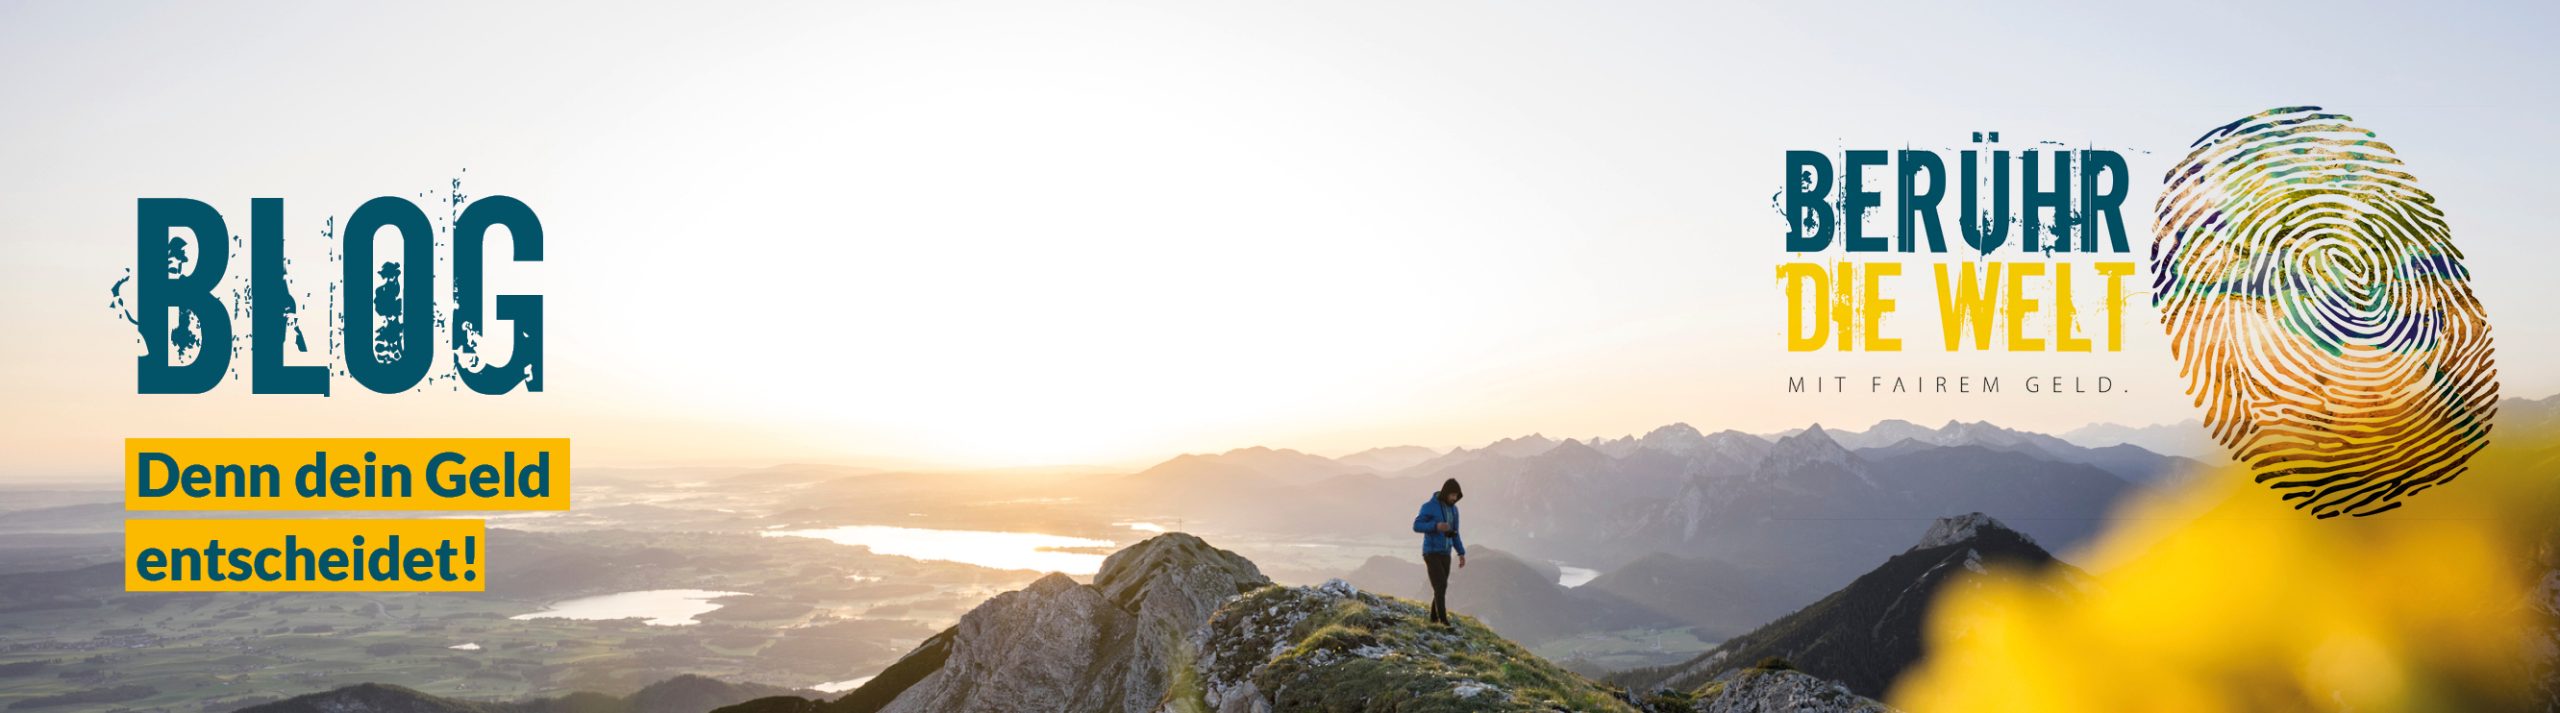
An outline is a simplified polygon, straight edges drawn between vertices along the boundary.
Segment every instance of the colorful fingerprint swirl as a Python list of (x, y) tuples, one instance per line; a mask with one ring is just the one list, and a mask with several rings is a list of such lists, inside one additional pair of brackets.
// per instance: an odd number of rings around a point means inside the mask
[(2191, 394), (2215, 437), (2265, 485), (2313, 516), (2370, 515), (2398, 508), (2405, 498), (2457, 479), (2488, 439), (2498, 391), (2489, 326), (2441, 211), (2389, 146), (2345, 116), (2308, 106), (2269, 110), (2210, 130), (2164, 179), (2152, 252), (2155, 301)]

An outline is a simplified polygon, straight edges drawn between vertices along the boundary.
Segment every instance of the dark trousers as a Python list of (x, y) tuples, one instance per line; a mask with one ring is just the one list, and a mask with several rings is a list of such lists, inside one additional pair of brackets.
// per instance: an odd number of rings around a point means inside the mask
[(1448, 621), (1445, 600), (1445, 595), (1451, 568), (1451, 555), (1447, 552), (1423, 554), (1432, 594), (1430, 613), (1430, 621), (1434, 623), (1444, 623)]

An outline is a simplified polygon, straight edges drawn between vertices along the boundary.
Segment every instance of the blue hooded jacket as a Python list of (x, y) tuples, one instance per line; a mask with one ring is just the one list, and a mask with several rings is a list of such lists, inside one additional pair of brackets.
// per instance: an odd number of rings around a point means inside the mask
[[(1440, 493), (1435, 491), (1421, 508), (1414, 524), (1414, 531), (1424, 534), (1423, 553), (1427, 555), (1453, 551), (1461, 557), (1467, 555), (1459, 527), (1459, 509), (1442, 501)], [(1444, 522), (1450, 526), (1449, 532), (1441, 533), (1435, 525)]]

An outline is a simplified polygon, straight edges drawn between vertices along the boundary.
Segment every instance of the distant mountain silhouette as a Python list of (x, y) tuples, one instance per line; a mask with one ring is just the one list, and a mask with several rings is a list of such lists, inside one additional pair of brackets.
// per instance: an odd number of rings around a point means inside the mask
[(2560, 429), (2560, 395), (2553, 395), (2535, 399), (2511, 398), (2500, 400), (2496, 428), (2511, 433), (2549, 433)]
[(1611, 676), (1610, 680), (1636, 690), (1696, 688), (1730, 672), (1773, 657), (1813, 675), (1838, 681), (1862, 696), (1878, 697), (1923, 654), (1921, 637), (1929, 610), (1944, 588), (1968, 573), (2033, 572), (2049, 567), (2065, 567), (2032, 539), (1981, 513), (1937, 520), (1911, 549), (1892, 557), (1838, 591), (1758, 629), (1733, 638), (1687, 662), (1667, 667), (1637, 670)]
[(2205, 463), (2219, 463), (2229, 460), (2229, 451), (2214, 441), (2200, 420), (2189, 419), (2174, 423), (2139, 426), (2130, 426), (2111, 423), (2094, 423), (2062, 433), (2059, 438), (2083, 447), (2096, 448), (2118, 445), (2132, 445), (2157, 453), (2191, 458)]
[[(1452, 570), (1448, 602), (1451, 611), (1474, 617), (1505, 637), (1534, 644), (1586, 632), (1677, 624), (1677, 619), (1636, 605), (1613, 594), (1587, 588), (1569, 588), (1559, 585), (1555, 566), (1527, 560), (1498, 549), (1477, 546), (1471, 554), (1467, 567)], [(1421, 562), (1377, 555), (1343, 578), (1360, 589), (1428, 602), (1430, 592)]]
[(1408, 445), (1374, 448), (1339, 457), (1335, 460), (1345, 465), (1368, 469), (1380, 473), (1392, 473), (1404, 470), (1439, 457), (1443, 452), (1431, 448)]
[[(1690, 598), (1732, 603), (1682, 608), (1679, 592), (1594, 589), (1641, 601), (1653, 612), (1729, 634), (1840, 586), (1907, 545), (1908, 533), (1948, 513), (1982, 510), (2059, 549), (2075, 546), (2099, 530), (2122, 497), (2138, 488), (2203, 466), (2125, 445), (2093, 449), (1982, 422), (1951, 422), (1935, 428), (1890, 420), (1855, 434), (1817, 426), (1772, 440), (1733, 431), (1707, 433), (1676, 423), (1633, 437), (1555, 440), (1535, 434), (1457, 451), (1387, 475), (1294, 451), (1250, 448), (1212, 456), (1187, 456), (1093, 488), (1085, 496), (1230, 527), (1288, 536), (1333, 537), (1345, 532), (1398, 532), (1444, 477), (1463, 482), (1470, 544), (1508, 550), (1528, 562), (1559, 561), (1608, 573), (1658, 552), (1726, 563), (1752, 574)], [(1899, 440), (1859, 450), (1842, 442), (1864, 443), (1887, 437)], [(1497, 615), (1497, 628), (1532, 637), (1514, 624)], [(1657, 572), (1654, 582), (1681, 581)]]
[(397, 685), (365, 683), (244, 708), (237, 713), (696, 713), (753, 699), (791, 693), (791, 689), (759, 684), (732, 684), (701, 676), (683, 675), (653, 684), (627, 696), (616, 697), (590, 692), (512, 702), (480, 702), (438, 697)]
[(1724, 561), (1656, 552), (1601, 574), (1578, 590), (1606, 593), (1625, 603), (1695, 628), (1700, 639), (1718, 640), (1738, 635), (1786, 613), (1821, 594), (1820, 590), (1787, 591), (1771, 585), (1772, 577)]
[(1525, 458), (1541, 454), (1556, 446), (1558, 442), (1541, 434), (1532, 434), (1527, 436), (1504, 439), (1487, 445), (1479, 449), (1457, 448), (1446, 454), (1411, 467), (1401, 474), (1418, 477), (1431, 476), (1451, 466), (1470, 462), (1485, 458)]
[(1911, 531), (1948, 512), (1982, 511), (2018, 523), (2039, 540), (2072, 545), (2093, 535), (2132, 485), (2097, 466), (2052, 460), (2027, 450), (1997, 450), (1979, 445), (1884, 449), (1868, 453), (1850, 452), (1819, 426), (1782, 438), (1759, 463), (1744, 472), (1700, 474), (1670, 496), (1636, 508), (1622, 523), (1618, 543), (1628, 552), (1679, 552), (1749, 567), (1763, 574), (1765, 592), (1822, 591), (1848, 581), (1877, 559), (1900, 549)]
[[(1930, 447), (1978, 446), (1990, 450), (2020, 453), (2046, 460), (2097, 466), (2135, 484), (2147, 484), (2191, 470), (2200, 463), (2193, 459), (2115, 443), (2084, 446), (2056, 436), (2001, 427), (1987, 422), (1950, 421), (1934, 430), (1902, 420), (1883, 420), (1864, 432), (1833, 429), (1825, 431), (1842, 447), (1861, 452), (1880, 451), (1899, 453)], [(1802, 431), (1782, 432), (1782, 438)]]
[(1362, 466), (1350, 465), (1328, 458), (1293, 450), (1253, 446), (1211, 455), (1186, 454), (1175, 457), (1132, 476), (1139, 479), (1160, 481), (1175, 478), (1258, 479), (1277, 484), (1312, 482), (1335, 476), (1374, 471)]

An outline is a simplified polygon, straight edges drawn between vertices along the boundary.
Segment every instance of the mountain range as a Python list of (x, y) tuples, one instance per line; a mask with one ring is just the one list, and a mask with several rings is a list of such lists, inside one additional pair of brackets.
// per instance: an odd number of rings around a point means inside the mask
[[(1682, 625), (1678, 619), (1648, 609), (1605, 590), (1562, 587), (1555, 566), (1528, 560), (1498, 549), (1478, 546), (1471, 554), (1468, 567), (1452, 569), (1448, 598), (1448, 608), (1474, 616), (1491, 629), (1519, 642), (1535, 644), (1587, 632)], [(1422, 563), (1394, 557), (1374, 556), (1342, 579), (1364, 590), (1427, 602), (1430, 594)]]
[[(1886, 710), (1873, 699), (1921, 656), (1921, 624), (1931, 600), (1966, 574), (2060, 565), (2029, 537), (1978, 513), (1934, 521), (1915, 543), (1837, 591), (1683, 664), (1591, 680), (1546, 661), (1462, 611), (1453, 625), (1429, 624), (1421, 604), (1336, 579), (1317, 586), (1272, 585), (1253, 562), (1186, 533), (1162, 534), (1113, 553), (1089, 585), (1055, 574), (988, 600), (859, 688), (830, 700), (792, 693), (734, 701), (759, 689), (686, 676), (619, 699), (592, 694), (514, 703), (457, 702), (378, 683), (353, 686), (248, 709), (252, 713), (543, 713), (574, 711), (658, 713), (715, 709), (721, 713), (870, 713), (876, 711), (989, 711), (1019, 713), (1086, 711), (1264, 713), (1287, 710), (1364, 711), (1861, 711)], [(1511, 555), (1490, 551), (1478, 554), (1499, 567), (1541, 571)]]
[[(1168, 532), (1113, 554), (1090, 586), (1055, 575), (990, 601), (862, 687), (831, 701), (785, 695), (722, 708), (719, 713), (867, 713), (871, 711), (975, 710), (1012, 712), (1087, 711), (1266, 713), (1273, 711), (1602, 711), (1658, 713), (1713, 710), (1875, 711), (1882, 707), (1844, 685), (1800, 670), (1752, 669), (1684, 690), (1661, 688), (1643, 696), (1577, 675), (1541, 658), (1462, 613), (1452, 625), (1429, 624), (1422, 604), (1337, 580), (1314, 586), (1269, 585), (1251, 562), (1186, 534)], [(1946, 546), (1963, 546), (1994, 530), (1947, 528)], [(1503, 569), (1534, 567), (1504, 553), (1478, 553)]]
[[(1501, 521), (1502, 529), (1469, 531), (1479, 550), (1454, 591), (1458, 625), (1442, 628), (1421, 621), (1419, 565), (1394, 557), (1373, 558), (1343, 579), (1305, 588), (1273, 584), (1250, 560), (1176, 532), (1113, 553), (1089, 585), (1057, 574), (988, 600), (856, 690), (830, 699), (689, 677), (621, 698), (589, 693), (511, 703), (456, 701), (371, 683), (265, 705), (258, 713), (307, 711), (673, 711), (671, 691), (732, 713), (958, 710), (1027, 711), (1517, 710), (1692, 711), (1874, 711), (1894, 680), (1923, 656), (1925, 613), (1950, 586), (2051, 568), (2077, 574), (2050, 551), (2087, 537), (2118, 498), (2202, 464), (2123, 443), (2094, 445), (1971, 422), (1929, 428), (1891, 420), (1857, 433), (1814, 427), (1767, 437), (1667, 426), (1637, 437), (1557, 440), (1535, 435), (1444, 453), (1402, 446), (1335, 459), (1264, 447), (1180, 458), (1138, 475), (1109, 477), (1135, 495), (1163, 492), (1262, 514), (1270, 527), (1371, 528), (1400, 523), (1443, 476), (1467, 481), (1471, 522)], [(1515, 644), (1609, 627), (1684, 625), (1721, 643), (1682, 663), (1584, 679)], [(2507, 401), (2501, 429), (2560, 426), (2560, 400)], [(1605, 570), (1580, 588), (1557, 585), (1556, 552)], [(2079, 595), (2066, 586), (2043, 590), (2063, 601)]]
[(1342, 464), (1383, 473), (1404, 470), (1429, 461), (1442, 455), (1441, 451), (1421, 446), (1408, 445), (1374, 448), (1335, 458)]
[(373, 683), (360, 684), (241, 709), (238, 713), (696, 713), (744, 701), (790, 693), (789, 689), (752, 683), (729, 683), (701, 676), (685, 675), (658, 682), (622, 698), (587, 692), (515, 702), (466, 701), (429, 695), (401, 686)]
[(2094, 448), (2118, 445), (2131, 445), (2155, 452), (2213, 462), (2229, 458), (2229, 451), (2213, 440), (2209, 432), (2200, 420), (2190, 419), (2173, 423), (2138, 426), (2130, 426), (2111, 423), (2094, 423), (2058, 434), (2059, 438), (2080, 446)]
[(1363, 591), (1341, 579), (1310, 587), (1273, 586), (1250, 561), (1184, 533), (1167, 533), (1112, 554), (1089, 586), (1055, 574), (989, 600), (868, 683), (830, 702), (783, 695), (720, 709), (724, 713), (869, 713), (873, 711), (1000, 711), (1547, 710), (1628, 711), (1634, 708), (1601, 686), (1546, 662), (1471, 620), (1449, 628), (1429, 625), (1419, 604)]
[[(1466, 487), (1465, 514), (1470, 544), (1508, 552), (1527, 569), (1492, 560), (1476, 578), (1488, 584), (1457, 589), (1497, 632), (1534, 643), (1607, 626), (1691, 626), (1710, 639), (1737, 634), (1842, 586), (1874, 564), (1907, 548), (1910, 535), (1946, 513), (1983, 511), (2057, 551), (2074, 548), (2098, 533), (2125, 496), (2204, 468), (2194, 460), (2121, 444), (2093, 448), (1988, 423), (1952, 421), (1935, 428), (1890, 419), (1858, 432), (1816, 426), (1766, 437), (1730, 430), (1709, 433), (1678, 423), (1619, 438), (1555, 439), (1539, 433), (1442, 453), (1395, 471), (1373, 450), (1354, 464), (1296, 451), (1260, 447), (1178, 457), (1133, 475), (1108, 479), (1086, 496), (1224, 528), (1290, 539), (1328, 539), (1347, 532), (1397, 532), (1445, 478)], [(1417, 565), (1387, 561), (1350, 574), (1354, 584), (1407, 596), (1418, 594)], [(1567, 590), (1517, 575), (1561, 561), (1604, 573), (1598, 582)], [(1423, 449), (1398, 449), (1400, 460), (1419, 458)]]
[[(2031, 538), (1980, 512), (1936, 521), (1916, 544), (1852, 581), (1845, 587), (1771, 623), (1730, 639), (1687, 662), (1667, 667), (1630, 671), (1609, 677), (1612, 682), (1638, 689), (1691, 689), (1773, 658), (1812, 675), (1843, 683), (1852, 693), (1880, 698), (1900, 674), (1923, 656), (1923, 631), (1931, 605), (1961, 575), (2016, 576), (2055, 567), (2077, 576), (2079, 571), (2059, 562)], [(2051, 596), (2067, 599), (2076, 592), (2056, 591)]]

